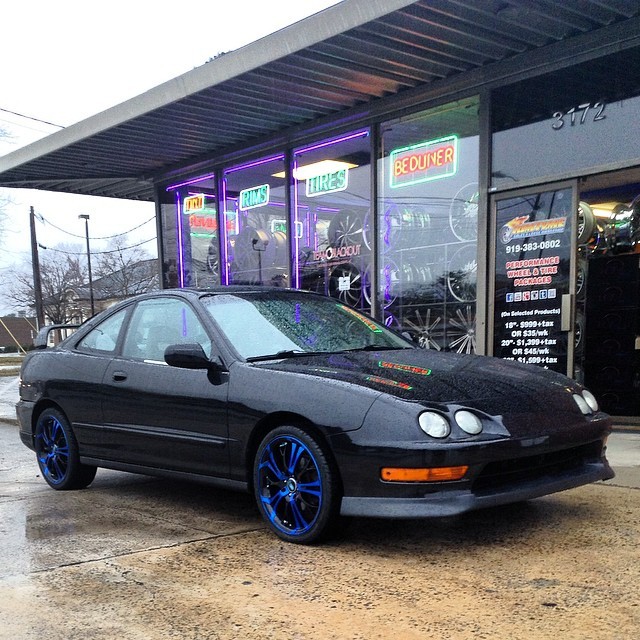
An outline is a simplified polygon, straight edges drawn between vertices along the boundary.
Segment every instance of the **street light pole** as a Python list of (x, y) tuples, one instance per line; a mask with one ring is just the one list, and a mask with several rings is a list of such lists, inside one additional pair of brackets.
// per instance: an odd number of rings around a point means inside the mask
[(92, 276), (91, 259), (89, 237), (88, 222), (90, 217), (89, 214), (80, 214), (77, 218), (85, 220), (86, 246), (87, 253), (88, 267), (88, 274), (90, 295), (91, 315), (95, 315), (95, 311), (94, 296)]

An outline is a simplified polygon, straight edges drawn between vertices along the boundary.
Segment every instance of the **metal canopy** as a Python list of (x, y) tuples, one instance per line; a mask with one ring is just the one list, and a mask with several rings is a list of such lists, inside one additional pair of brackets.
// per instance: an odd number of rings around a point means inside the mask
[(130, 100), (0, 158), (0, 186), (42, 189), (53, 191), (153, 201), (153, 180), (173, 169), (196, 164), (225, 153), (294, 131), (310, 122), (371, 107), (386, 97), (443, 83), (483, 71), (485, 80), (501, 74), (488, 72), (535, 50), (544, 51), (588, 37), (593, 47), (612, 42), (612, 36), (628, 35), (637, 45), (640, 38), (640, 3), (636, 0), (419, 0), (345, 0), (334, 6), (238, 50), (229, 53)]

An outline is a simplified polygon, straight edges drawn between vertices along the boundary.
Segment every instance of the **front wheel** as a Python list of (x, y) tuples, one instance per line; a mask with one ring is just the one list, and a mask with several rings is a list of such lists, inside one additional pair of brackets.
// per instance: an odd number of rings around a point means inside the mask
[(77, 441), (68, 421), (62, 413), (54, 409), (45, 409), (38, 419), (35, 431), (35, 448), (38, 464), (45, 481), (53, 488), (57, 490), (68, 490), (85, 488), (92, 482), (98, 469), (94, 466), (85, 465), (80, 462)]
[(259, 510), (272, 531), (281, 538), (292, 543), (307, 544), (328, 537), (333, 531), (339, 518), (340, 494), (338, 473), (329, 456), (316, 439), (296, 426), (282, 426), (271, 431), (262, 441), (255, 457), (253, 478), (255, 495)]

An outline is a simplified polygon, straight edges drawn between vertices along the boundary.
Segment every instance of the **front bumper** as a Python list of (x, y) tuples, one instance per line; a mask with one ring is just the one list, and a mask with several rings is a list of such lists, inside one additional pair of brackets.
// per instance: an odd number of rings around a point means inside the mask
[[(368, 438), (364, 429), (332, 438), (333, 449), (340, 471), (344, 490), (341, 511), (345, 515), (380, 517), (414, 518), (450, 516), (487, 507), (497, 506), (531, 499), (614, 477), (614, 473), (605, 456), (607, 439), (611, 426), (609, 417), (599, 414), (586, 422), (582, 421), (532, 437), (469, 438), (465, 441), (435, 442), (408, 441), (403, 443), (383, 442)], [(440, 482), (390, 482), (381, 480), (381, 468), (388, 467), (415, 469), (453, 467), (468, 466), (467, 474), (459, 480)]]
[(579, 472), (560, 473), (550, 477), (524, 481), (498, 488), (475, 491), (471, 488), (445, 489), (419, 497), (343, 497), (340, 514), (347, 516), (364, 516), (386, 518), (423, 518), (452, 516), (475, 510), (523, 501), (566, 490), (594, 482), (614, 478), (614, 473), (605, 458), (600, 461), (585, 464)]

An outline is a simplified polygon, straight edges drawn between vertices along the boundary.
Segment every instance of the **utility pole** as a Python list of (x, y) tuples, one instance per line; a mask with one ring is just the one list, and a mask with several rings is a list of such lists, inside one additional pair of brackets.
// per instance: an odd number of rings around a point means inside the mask
[(34, 206), (30, 206), (30, 222), (31, 242), (32, 264), (34, 288), (34, 293), (36, 317), (39, 329), (43, 327), (45, 323), (42, 295), (42, 289), (37, 240), (36, 241), (35, 218)]
[(88, 222), (90, 218), (89, 214), (81, 214), (77, 217), (80, 219), (84, 219), (85, 223), (86, 246), (88, 266), (88, 272), (90, 295), (91, 316), (95, 315), (95, 309), (94, 296), (92, 275), (91, 258), (89, 235)]

